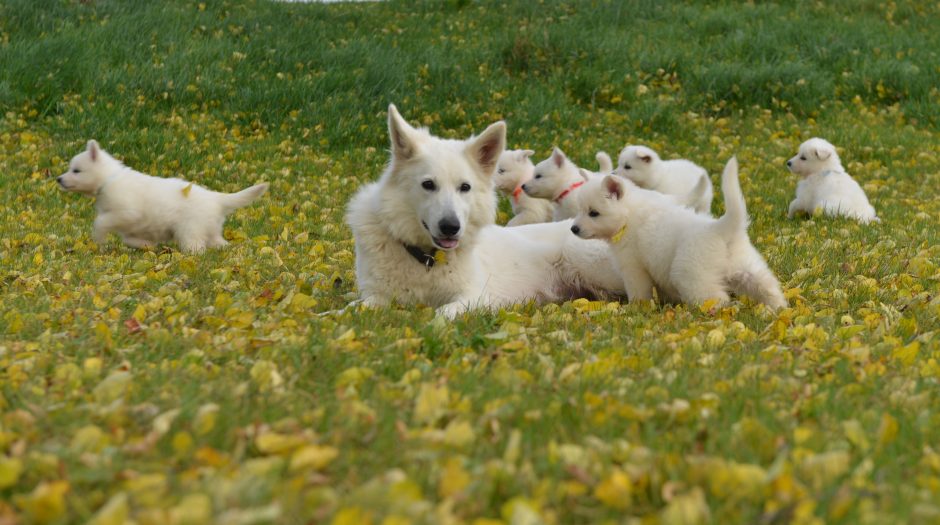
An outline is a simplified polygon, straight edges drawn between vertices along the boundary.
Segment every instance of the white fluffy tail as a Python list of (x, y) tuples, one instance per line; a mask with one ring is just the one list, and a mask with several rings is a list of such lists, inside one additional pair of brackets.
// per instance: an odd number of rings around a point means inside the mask
[(723, 172), (721, 186), (725, 204), (725, 214), (716, 222), (716, 227), (723, 236), (728, 237), (746, 230), (748, 221), (745, 201), (740, 186), (738, 174), (738, 163), (736, 157), (732, 157), (727, 163)]
[(246, 206), (251, 203), (267, 191), (269, 184), (267, 183), (257, 184), (236, 193), (220, 193), (220, 201), (226, 213), (228, 213), (242, 207)]
[(613, 165), (611, 157), (607, 153), (603, 151), (598, 151), (595, 157), (598, 163), (599, 167), (599, 172), (605, 175), (611, 173), (613, 170)]

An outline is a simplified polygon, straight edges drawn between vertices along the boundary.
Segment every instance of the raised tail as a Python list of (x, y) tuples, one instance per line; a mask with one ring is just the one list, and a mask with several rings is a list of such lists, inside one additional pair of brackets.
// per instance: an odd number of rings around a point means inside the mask
[(607, 153), (603, 151), (598, 151), (595, 157), (598, 163), (599, 167), (599, 172), (605, 175), (610, 174), (613, 170), (613, 165), (611, 157)]
[(267, 183), (257, 184), (236, 193), (220, 193), (220, 201), (226, 213), (228, 213), (242, 207), (246, 206), (251, 203), (267, 191), (269, 184)]
[(717, 220), (716, 227), (723, 236), (727, 237), (746, 230), (748, 222), (746, 206), (740, 186), (738, 174), (738, 163), (736, 157), (732, 157), (727, 163), (723, 172), (721, 186), (725, 204), (725, 214)]

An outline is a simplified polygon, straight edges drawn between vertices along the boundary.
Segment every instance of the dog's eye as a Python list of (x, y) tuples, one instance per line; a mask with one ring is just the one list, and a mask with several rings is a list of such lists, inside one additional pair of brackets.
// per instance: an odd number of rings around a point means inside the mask
[(80, 173), (80, 170), (77, 168), (73, 168), (73, 173)]
[(497, 173), (499, 174), (503, 174), (505, 171), (506, 170), (502, 168), (498, 168)]
[(537, 173), (537, 174), (534, 175), (534, 179), (539, 179), (543, 176), (542, 175)]
[(590, 217), (595, 218), (599, 216), (601, 214), (595, 210), (591, 209), (588, 214), (589, 216)]
[(625, 170), (627, 170), (631, 169), (631, 167), (630, 165), (625, 163), (623, 166), (624, 171)]
[(426, 190), (431, 191), (435, 191), (436, 187), (435, 183), (431, 180), (426, 180), (422, 182), (421, 186)]
[(471, 189), (471, 185), (467, 183), (460, 184), (459, 191), (465, 193), (470, 191)]
[(805, 156), (801, 156), (800, 159), (801, 160), (805, 161), (806, 160), (807, 160)]

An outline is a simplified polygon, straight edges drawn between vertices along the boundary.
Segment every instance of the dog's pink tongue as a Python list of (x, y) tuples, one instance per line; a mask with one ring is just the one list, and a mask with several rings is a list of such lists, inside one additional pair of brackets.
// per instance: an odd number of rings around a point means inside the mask
[(438, 243), (442, 248), (449, 249), (456, 247), (458, 244), (458, 239), (438, 239)]

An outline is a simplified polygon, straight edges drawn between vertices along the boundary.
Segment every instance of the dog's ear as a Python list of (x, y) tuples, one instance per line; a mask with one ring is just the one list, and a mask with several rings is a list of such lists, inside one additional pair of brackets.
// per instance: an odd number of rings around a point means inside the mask
[(652, 160), (652, 156), (648, 154), (640, 154), (639, 159), (643, 162), (649, 164)]
[(481, 169), (484, 174), (488, 176), (493, 174), (500, 156), (505, 149), (506, 141), (506, 127), (504, 121), (499, 121), (489, 126), (477, 137), (472, 140), (465, 148), (465, 152)]
[(827, 146), (821, 146), (814, 148), (814, 154), (819, 160), (824, 161), (831, 157), (833, 151)]
[(588, 182), (592, 176), (590, 172), (583, 168), (579, 168), (579, 173), (582, 178), (583, 178), (585, 182)]
[(622, 181), (614, 175), (606, 175), (603, 180), (603, 186), (608, 195), (609, 198), (614, 198), (618, 200), (622, 199), (624, 192), (624, 187)]
[(604, 173), (608, 173), (613, 171), (613, 165), (611, 157), (607, 153), (603, 151), (597, 151), (595, 158), (598, 163), (599, 167), (599, 172)]
[(93, 139), (88, 141), (87, 146), (87, 150), (93, 163), (96, 162), (100, 156), (100, 152), (101, 150), (99, 144)]
[(566, 155), (559, 148), (555, 147), (552, 154), (552, 160), (557, 167), (560, 168), (562, 167), (566, 159)]
[(523, 160), (528, 158), (532, 156), (535, 152), (532, 150), (522, 150), (521, 153), (521, 157)]
[(409, 124), (402, 117), (394, 104), (390, 104), (388, 110), (388, 126), (391, 143), (393, 158), (397, 160), (406, 161), (414, 157), (417, 152), (417, 143), (415, 139), (416, 130)]

